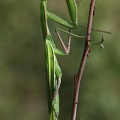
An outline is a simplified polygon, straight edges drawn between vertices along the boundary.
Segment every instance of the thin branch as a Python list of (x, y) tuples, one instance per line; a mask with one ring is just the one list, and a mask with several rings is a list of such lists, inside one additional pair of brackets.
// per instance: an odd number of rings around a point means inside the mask
[(74, 79), (75, 83), (74, 86), (75, 84), (74, 89), (74, 97), (72, 98), (74, 98), (73, 102), (72, 115), (71, 120), (76, 120), (77, 109), (78, 103), (78, 98), (79, 94), (80, 84), (84, 68), (86, 61), (87, 58), (90, 51), (89, 45), (91, 34), (92, 23), (93, 19), (93, 15), (95, 3), (95, 0), (91, 0), (89, 12), (88, 23), (86, 35), (87, 35), (85, 43), (84, 51), (82, 57), (82, 58), (78, 72)]

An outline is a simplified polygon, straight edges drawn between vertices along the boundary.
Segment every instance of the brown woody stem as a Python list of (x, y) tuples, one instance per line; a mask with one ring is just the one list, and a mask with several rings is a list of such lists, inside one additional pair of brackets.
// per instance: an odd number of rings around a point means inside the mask
[(91, 31), (93, 18), (94, 8), (95, 4), (95, 0), (91, 0), (89, 12), (88, 22), (86, 36), (87, 36), (86, 38), (84, 50), (81, 61), (79, 69), (77, 74), (74, 79), (75, 83), (74, 88), (74, 95), (73, 99), (74, 97), (73, 104), (72, 113), (71, 120), (76, 120), (77, 108), (78, 104), (78, 100), (80, 85), (82, 76), (84, 68), (86, 61), (87, 58), (90, 51), (89, 45), (91, 34), (90, 35)]

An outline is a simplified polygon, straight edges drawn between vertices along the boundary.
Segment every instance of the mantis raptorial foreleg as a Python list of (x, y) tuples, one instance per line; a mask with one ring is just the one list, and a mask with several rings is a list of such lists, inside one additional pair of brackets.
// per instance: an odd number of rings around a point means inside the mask
[(90, 45), (93, 44), (100, 45), (102, 49), (103, 48), (104, 49), (105, 48), (103, 44), (105, 40), (104, 41), (103, 33), (102, 36), (101, 41), (95, 42), (91, 42)]
[[(104, 39), (103, 34), (107, 34), (111, 35), (112, 33), (108, 31), (97, 29), (92, 28), (91, 30), (93, 31), (102, 33), (102, 39), (100, 41), (96, 42), (89, 42), (89, 45), (94, 44), (102, 46), (100, 47), (103, 48), (104, 48), (104, 45), (103, 44), (105, 40)], [(78, 25), (78, 27), (87, 28), (87, 27), (80, 25)]]

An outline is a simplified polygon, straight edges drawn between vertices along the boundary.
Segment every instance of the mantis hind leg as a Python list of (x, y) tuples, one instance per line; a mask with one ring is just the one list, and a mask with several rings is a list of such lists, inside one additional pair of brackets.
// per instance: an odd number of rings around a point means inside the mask
[[(71, 34), (72, 30), (73, 29), (69, 28), (69, 31), (64, 30), (59, 28), (56, 28), (56, 32), (60, 42), (66, 54), (69, 54), (71, 41), (71, 36), (77, 37), (80, 38), (85, 38), (85, 36), (80, 36), (72, 33)], [(60, 35), (59, 31), (63, 32), (68, 34), (68, 41), (67, 48), (65, 45)]]
[(56, 63), (55, 68), (55, 81), (54, 82), (55, 86), (54, 90), (53, 103), (55, 103), (56, 102), (58, 97), (59, 97), (59, 90), (61, 83), (62, 73), (57, 61), (57, 59), (55, 59), (55, 65)]
[[(68, 35), (68, 41), (67, 48), (65, 45), (57, 29), (56, 30), (56, 31), (58, 38), (59, 39), (62, 46), (66, 54), (68, 54), (70, 50), (71, 38), (71, 34)], [(71, 32), (71, 29), (69, 29), (69, 32)]]
[(61, 84), (61, 78), (58, 78), (57, 85), (55, 89), (53, 101), (54, 103), (57, 95), (58, 95), (60, 86)]

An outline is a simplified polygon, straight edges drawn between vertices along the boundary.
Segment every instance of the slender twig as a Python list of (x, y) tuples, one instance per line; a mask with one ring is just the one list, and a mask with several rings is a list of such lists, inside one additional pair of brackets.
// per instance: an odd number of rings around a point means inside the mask
[(73, 84), (75, 85), (74, 88), (74, 95), (73, 100), (74, 98), (73, 102), (72, 115), (71, 120), (76, 120), (76, 116), (78, 103), (78, 98), (79, 94), (80, 84), (84, 68), (86, 61), (87, 58), (90, 50), (89, 45), (91, 34), (92, 23), (93, 19), (93, 15), (95, 3), (95, 0), (91, 0), (89, 12), (88, 22), (86, 36), (87, 36), (86, 38), (84, 50), (82, 57), (82, 58), (78, 72), (74, 79), (75, 83)]

